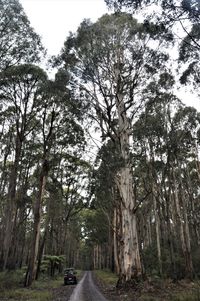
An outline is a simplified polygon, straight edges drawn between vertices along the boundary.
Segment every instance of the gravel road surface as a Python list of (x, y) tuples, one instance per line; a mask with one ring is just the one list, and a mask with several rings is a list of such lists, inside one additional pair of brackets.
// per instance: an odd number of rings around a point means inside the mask
[(74, 290), (69, 300), (70, 301), (108, 301), (101, 293), (96, 286), (93, 281), (91, 272), (90, 271), (86, 271), (84, 274), (83, 278), (80, 281)]

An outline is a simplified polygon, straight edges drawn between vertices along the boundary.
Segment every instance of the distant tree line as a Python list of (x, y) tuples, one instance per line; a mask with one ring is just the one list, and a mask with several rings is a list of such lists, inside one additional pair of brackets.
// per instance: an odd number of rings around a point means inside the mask
[(0, 55), (1, 59), (0, 66), (0, 143), (0, 266), (1, 270), (20, 268), (24, 265), (27, 266), (25, 283), (26, 287), (37, 277), (42, 265), (42, 257), (44, 253), (50, 256), (65, 256), (63, 264), (73, 264), (77, 255), (80, 230), (76, 222), (73, 226), (73, 217), (85, 206), (86, 198), (83, 194), (83, 189), (87, 184), (86, 177), (90, 166), (81, 158), (85, 147), (84, 133), (81, 125), (82, 113), (79, 113), (81, 106), (81, 102), (73, 97), (73, 91), (69, 91), (66, 87), (69, 79), (67, 73), (57, 72), (54, 80), (50, 80), (44, 70), (39, 66), (40, 62), (44, 61), (45, 51), (41, 43), (40, 38), (33, 30), (21, 6), (18, 1), (0, 0)]

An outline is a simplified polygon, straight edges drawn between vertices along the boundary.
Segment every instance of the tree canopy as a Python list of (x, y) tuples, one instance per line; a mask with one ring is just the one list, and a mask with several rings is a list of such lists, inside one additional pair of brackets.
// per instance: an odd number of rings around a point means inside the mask
[(39, 62), (42, 57), (42, 53), (44, 53), (44, 48), (41, 43), (39, 35), (35, 32), (31, 26), (29, 21), (21, 5), (18, 0), (1, 0), (0, 3), (0, 67), (0, 71), (10, 66), (26, 62), (30, 63)]

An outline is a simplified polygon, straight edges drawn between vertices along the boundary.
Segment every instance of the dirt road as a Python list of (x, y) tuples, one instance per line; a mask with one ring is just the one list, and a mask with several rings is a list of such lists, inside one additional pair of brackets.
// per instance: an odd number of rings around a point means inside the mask
[(87, 271), (76, 287), (73, 292), (69, 300), (70, 301), (108, 301), (101, 293), (95, 285), (93, 281), (91, 272), (89, 271)]

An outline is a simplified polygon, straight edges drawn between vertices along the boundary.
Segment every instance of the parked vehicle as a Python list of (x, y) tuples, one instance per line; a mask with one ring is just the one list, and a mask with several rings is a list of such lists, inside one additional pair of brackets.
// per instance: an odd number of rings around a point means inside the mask
[(67, 268), (69, 269), (65, 269), (64, 274), (64, 285), (73, 284), (77, 284), (77, 282), (76, 271), (72, 268)]

